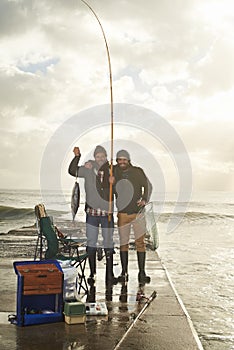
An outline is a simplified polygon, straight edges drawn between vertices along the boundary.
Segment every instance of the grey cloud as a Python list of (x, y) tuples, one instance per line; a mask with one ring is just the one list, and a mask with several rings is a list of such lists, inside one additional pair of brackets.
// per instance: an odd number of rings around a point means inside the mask
[(227, 162), (232, 161), (234, 165), (234, 141), (233, 137), (234, 131), (234, 125), (228, 121), (215, 121), (205, 122), (199, 123), (193, 126), (185, 127), (181, 132), (181, 136), (186, 146), (189, 153), (206, 154), (206, 153), (211, 162), (219, 161), (220, 162)]
[(16, 109), (20, 110), (24, 113), (29, 114), (32, 116), (38, 116), (41, 109), (48, 99), (48, 85), (46, 89), (42, 77), (27, 73), (21, 72), (15, 68), (7, 67), (0, 70), (0, 85), (5, 87), (3, 88), (0, 99), (1, 108), (2, 112), (9, 111), (9, 116), (12, 116), (11, 113), (15, 114)]
[(21, 135), (5, 131), (1, 137), (0, 143), (1, 151), (0, 157), (1, 167), (0, 173), (1, 181), (1, 186), (4, 188), (38, 188), (38, 174), (40, 167), (40, 159), (43, 148), (43, 140), (45, 141), (43, 134), (43, 132), (36, 132), (29, 134), (23, 134)]
[(203, 61), (202, 60), (192, 67), (191, 71), (195, 80), (196, 78), (200, 83), (198, 87), (192, 87), (190, 92), (194, 93), (201, 96), (208, 96), (213, 94), (218, 91), (228, 90), (233, 86), (234, 76), (233, 61), (234, 63), (234, 50), (233, 43), (231, 43), (224, 38), (220, 38), (216, 40), (208, 51)]
[(14, 1), (1, 0), (0, 5), (0, 37), (9, 36), (22, 34), (32, 26), (35, 20), (35, 14), (32, 10), (32, 1), (27, 1), (25, 0), (20, 2)]
[[(14, 166), (17, 166), (22, 182), (24, 172), (30, 172), (30, 162), (36, 168), (49, 137), (48, 129), (80, 110), (91, 105), (109, 102), (108, 72), (105, 47), (99, 26), (91, 12), (81, 1), (47, 0), (38, 1), (34, 0), (10, 1), (2, 0), (0, 4), (0, 38), (4, 44), (5, 62), (1, 65), (0, 76), (1, 93), (0, 97), (1, 113), (1, 125), (4, 137), (1, 137), (2, 162), (9, 171), (5, 179), (14, 172)], [(187, 110), (190, 97), (206, 98), (216, 92), (229, 90), (233, 83), (233, 46), (229, 42), (230, 37), (215, 41), (217, 34), (210, 25), (198, 16), (198, 8), (202, 1), (167, 0), (163, 1), (150, 0), (146, 2), (125, 0), (87, 0), (99, 16), (105, 30), (110, 48), (114, 83), (121, 91), (114, 91), (114, 99), (126, 102), (149, 105), (157, 111), (157, 103), (163, 102), (171, 110), (179, 108), (184, 112), (175, 120), (182, 123), (194, 118)], [(189, 152), (202, 156), (202, 152), (207, 151), (208, 163), (215, 162), (219, 164), (223, 161), (227, 165), (233, 158), (233, 122), (204, 122), (199, 117), (195, 126), (177, 126)], [(37, 134), (35, 123), (34, 140), (29, 133), (14, 133), (23, 117), (35, 118), (35, 122), (43, 119), (46, 123), (41, 125)], [(59, 58), (58, 64), (52, 66), (43, 73), (36, 69), (36, 64), (55, 57)], [(30, 40), (35, 33), (41, 42), (30, 51), (27, 34), (31, 33)], [(161, 94), (163, 101), (158, 96), (157, 86), (168, 91), (168, 95)], [(124, 82), (128, 82), (127, 77), (131, 77), (130, 92), (126, 94)], [(21, 43), (15, 41), (20, 35), (24, 42), (24, 48), (13, 46)], [(32, 74), (24, 71), (31, 63), (35, 66)], [(38, 145), (38, 151), (33, 152), (34, 142)], [(27, 159), (21, 163), (19, 159), (23, 155)], [(144, 79), (144, 74), (151, 78), (150, 82)], [(40, 131), (45, 126), (44, 138)], [(167, 118), (173, 120), (169, 112)], [(28, 181), (31, 175), (26, 174)]]
[(210, 169), (205, 170), (207, 171), (198, 172), (195, 179), (194, 180), (194, 188), (195, 190), (204, 191), (230, 191), (230, 188), (234, 187), (233, 186), (233, 175), (231, 174), (226, 174), (219, 171), (217, 171)]

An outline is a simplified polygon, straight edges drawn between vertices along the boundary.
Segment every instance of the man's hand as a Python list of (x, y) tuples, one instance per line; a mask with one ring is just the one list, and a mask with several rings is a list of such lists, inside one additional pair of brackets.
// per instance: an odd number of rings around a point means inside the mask
[(92, 169), (93, 166), (91, 161), (87, 161), (88, 162), (85, 162), (84, 166), (86, 167), (84, 168), (91, 169)]
[(146, 205), (146, 201), (144, 200), (139, 200), (137, 203), (138, 206), (140, 207), (144, 207)]
[(109, 183), (114, 184), (115, 182), (115, 177), (113, 176), (109, 176)]
[(80, 151), (79, 147), (74, 147), (73, 151), (75, 156), (80, 156), (81, 154), (80, 155)]

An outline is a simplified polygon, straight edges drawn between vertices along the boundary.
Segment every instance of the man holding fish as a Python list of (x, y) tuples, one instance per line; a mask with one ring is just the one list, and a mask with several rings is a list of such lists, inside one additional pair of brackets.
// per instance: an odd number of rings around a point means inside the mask
[[(94, 160), (91, 160), (82, 166), (78, 166), (81, 155), (79, 147), (74, 147), (73, 151), (75, 156), (71, 162), (68, 171), (71, 176), (84, 178), (85, 182), (86, 204), (85, 202), (86, 220), (87, 250), (89, 257), (90, 275), (87, 282), (91, 285), (95, 284), (96, 270), (96, 260), (97, 244), (99, 231), (99, 227), (101, 227), (104, 248), (106, 259), (106, 284), (115, 284), (118, 280), (114, 277), (113, 270), (113, 257), (114, 249), (113, 236), (114, 224), (113, 215), (109, 219), (108, 215), (109, 209), (109, 191), (110, 187), (109, 182), (109, 163), (107, 160), (107, 153), (104, 147), (98, 145), (94, 151)], [(74, 196), (73, 198), (75, 202), (77, 201), (79, 196)], [(72, 206), (77, 207), (76, 203)]]

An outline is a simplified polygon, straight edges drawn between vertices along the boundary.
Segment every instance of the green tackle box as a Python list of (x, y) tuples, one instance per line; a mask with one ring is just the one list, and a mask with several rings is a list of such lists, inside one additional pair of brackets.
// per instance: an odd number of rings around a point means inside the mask
[(66, 301), (64, 304), (64, 315), (67, 316), (73, 316), (84, 315), (86, 314), (86, 310), (85, 305), (84, 303), (78, 301), (72, 302)]

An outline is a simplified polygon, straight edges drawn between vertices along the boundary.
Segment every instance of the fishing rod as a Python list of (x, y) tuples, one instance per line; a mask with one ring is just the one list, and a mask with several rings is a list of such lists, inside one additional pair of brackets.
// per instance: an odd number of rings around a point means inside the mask
[(124, 340), (127, 336), (131, 329), (133, 328), (137, 321), (145, 311), (146, 309), (150, 304), (156, 297), (157, 296), (157, 292), (155, 290), (147, 300), (144, 306), (140, 312), (132, 322), (127, 329), (127, 330), (122, 337), (118, 342), (114, 348), (113, 350), (115, 350), (119, 349)]
[[(112, 77), (112, 73), (110, 55), (109, 49), (105, 33), (102, 25), (97, 15), (90, 5), (84, 0), (81, 0), (91, 11), (93, 13), (99, 24), (102, 32), (105, 43), (108, 61), (109, 73), (110, 92), (111, 112), (111, 149), (110, 170), (110, 177), (114, 176), (113, 175), (113, 148), (114, 128), (114, 123), (113, 102), (113, 98)], [(112, 206), (113, 185), (110, 181), (109, 205), (108, 216), (108, 221), (111, 222)]]

